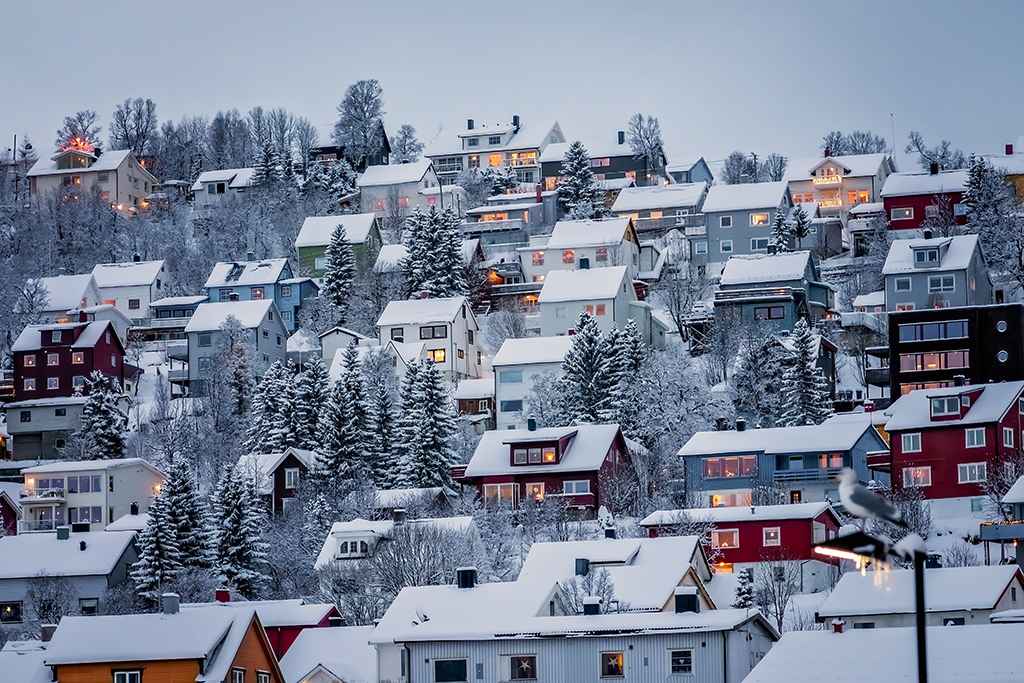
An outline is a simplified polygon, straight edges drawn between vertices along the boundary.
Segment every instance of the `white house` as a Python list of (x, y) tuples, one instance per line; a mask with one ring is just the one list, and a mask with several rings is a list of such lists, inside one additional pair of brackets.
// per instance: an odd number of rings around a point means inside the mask
[(319, 334), (318, 338), (319, 342), (321, 355), (324, 361), (329, 364), (333, 363), (338, 351), (343, 350), (353, 344), (362, 345), (375, 341), (351, 329), (339, 326), (335, 326)]
[[(42, 318), (41, 322), (53, 323), (71, 321), (67, 311), (95, 306), (101, 303), (100, 292), (93, 274), (78, 274), (76, 275), (65, 275), (40, 278), (37, 282), (39, 288), (46, 292), (46, 301), (40, 314)], [(35, 283), (29, 282), (30, 287)]]
[(302, 630), (281, 659), (280, 666), (285, 683), (377, 683), (376, 666), (376, 650), (369, 642), (374, 626), (348, 626), (328, 628), (307, 628)]
[[(358, 177), (357, 184), (360, 191), (360, 212), (370, 213), (385, 221), (398, 218), (402, 219), (416, 208), (428, 209), (431, 205), (436, 203), (436, 196), (421, 194), (420, 190), (432, 188), (440, 184), (429, 158), (410, 163), (370, 166)], [(428, 198), (435, 200), (428, 203)]]
[(150, 317), (149, 304), (163, 297), (162, 290), (166, 276), (165, 261), (161, 260), (98, 264), (94, 268), (92, 272), (103, 303), (112, 305), (131, 319), (140, 319)]
[(194, 197), (193, 204), (196, 211), (201, 212), (210, 210), (223, 205), (227, 202), (238, 197), (246, 192), (251, 186), (255, 168), (244, 168), (213, 170), (201, 173), (190, 189)]
[(479, 343), (479, 325), (465, 296), (435, 299), (417, 299), (394, 301), (388, 303), (377, 322), (380, 344), (386, 347), (389, 343), (404, 344), (423, 343), (422, 353), (440, 368), (452, 382), (466, 378), (479, 378), (482, 372), (482, 354)]
[(518, 248), (522, 271), (527, 282), (543, 282), (547, 274), (554, 270), (580, 270), (616, 266), (626, 266), (631, 280), (639, 270), (640, 245), (631, 218), (611, 218), (595, 220), (565, 220), (557, 222), (546, 242)]
[(703, 225), (703, 218), (700, 213), (704, 199), (707, 193), (707, 184), (703, 182), (678, 183), (645, 187), (628, 187), (621, 190), (611, 208), (616, 216), (632, 218), (638, 232), (644, 233), (645, 237), (661, 235), (672, 229), (684, 230), (688, 227)]
[(505, 340), (492, 361), (494, 376), (494, 394), (496, 409), (496, 429), (521, 429), (526, 427), (526, 400), (538, 378), (548, 374), (557, 376), (561, 374), (561, 365), (572, 343), (572, 337), (567, 336), (512, 338)]
[(477, 535), (476, 525), (472, 516), (462, 516), (408, 520), (404, 519), (404, 510), (395, 510), (392, 519), (378, 520), (367, 520), (359, 518), (345, 522), (335, 522), (328, 534), (314, 564), (315, 569), (321, 570), (335, 563), (368, 558), (374, 554), (378, 545), (391, 539), (399, 528), (403, 526), (421, 529), (428, 528), (461, 535)]
[(70, 191), (76, 193), (97, 192), (100, 198), (119, 211), (130, 215), (149, 207), (147, 199), (159, 182), (139, 161), (130, 150), (114, 150), (103, 152), (84, 142), (77, 145), (69, 145), (48, 159), (39, 159), (27, 173), (30, 191), (34, 197), (39, 198), (58, 191)]

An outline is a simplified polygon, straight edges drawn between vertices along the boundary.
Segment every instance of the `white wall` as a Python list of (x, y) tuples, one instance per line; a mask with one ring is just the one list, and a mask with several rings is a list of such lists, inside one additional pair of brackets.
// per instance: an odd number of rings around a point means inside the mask
[[(551, 374), (557, 376), (561, 374), (561, 363), (535, 363), (531, 364), (500, 366), (494, 368), (495, 384), (496, 429), (521, 429), (526, 427), (527, 411), (526, 399), (530, 395), (535, 381), (540, 377), (546, 374)], [(523, 412), (501, 412), (502, 401), (523, 400)], [(522, 373), (522, 381), (517, 383), (502, 382), (502, 377), (504, 373), (518, 371)]]

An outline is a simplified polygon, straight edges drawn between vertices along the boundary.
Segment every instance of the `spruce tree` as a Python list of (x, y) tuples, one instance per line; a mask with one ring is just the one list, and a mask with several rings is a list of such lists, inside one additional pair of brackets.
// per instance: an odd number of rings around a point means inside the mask
[(236, 416), (244, 415), (249, 411), (253, 392), (253, 373), (250, 360), (250, 353), (247, 337), (248, 333), (241, 326), (240, 322), (230, 314), (220, 328), (218, 355), (228, 365), (227, 380), (229, 385), (231, 404), (231, 413)]
[(273, 182), (278, 175), (277, 166), (277, 156), (269, 139), (263, 143), (262, 147), (257, 153), (256, 161), (250, 183), (254, 186), (266, 186)]
[(211, 536), (214, 542), (215, 567), (223, 581), (234, 587), (245, 597), (251, 599), (257, 598), (266, 579), (266, 559), (267, 547), (261, 536), (261, 530), (265, 524), (265, 517), (252, 484), (236, 466), (224, 469), (214, 493), (211, 520)]
[(775, 249), (779, 253), (788, 252), (792, 250), (792, 243), (794, 236), (794, 232), (793, 225), (788, 222), (785, 214), (782, 209), (777, 209), (774, 218), (770, 240)]
[(417, 487), (451, 486), (450, 467), (458, 461), (454, 447), (454, 439), (456, 432), (455, 417), (452, 410), (451, 399), (445, 385), (445, 381), (437, 365), (427, 360), (417, 374), (415, 397), (419, 407), (409, 459), (405, 463), (405, 485)]
[(371, 461), (373, 479), (376, 486), (381, 489), (398, 488), (398, 483), (403, 477), (395, 452), (394, 415), (391, 394), (387, 386), (381, 381), (373, 394), (370, 415), (370, 430), (372, 434)]
[(93, 371), (87, 381), (89, 393), (82, 411), (80, 427), (76, 435), (82, 444), (83, 458), (90, 460), (123, 458), (125, 453), (125, 445), (124, 432), (127, 427), (127, 420), (118, 403), (120, 393), (115, 380), (97, 371)]
[(339, 312), (339, 324), (344, 323), (349, 307), (356, 270), (355, 258), (352, 246), (348, 239), (344, 225), (339, 223), (333, 232), (325, 254), (327, 262), (323, 279), (323, 294)]
[(793, 344), (793, 356), (790, 363), (784, 370), (782, 388), (782, 399), (784, 410), (780, 420), (781, 426), (818, 425), (832, 414), (830, 393), (824, 376), (817, 364), (818, 359), (816, 339), (805, 318), (801, 318), (795, 326), (791, 336)]
[(131, 567), (131, 577), (135, 584), (137, 594), (152, 603), (158, 599), (164, 586), (173, 582), (182, 567), (182, 561), (180, 549), (177, 543), (176, 531), (170, 518), (166, 490), (153, 500), (148, 511), (148, 520), (146, 526), (139, 535), (137, 542), (138, 559)]
[(292, 417), (295, 433), (295, 447), (314, 451), (320, 446), (319, 431), (319, 418), (323, 411), (328, 393), (328, 377), (322, 361), (318, 356), (307, 365), (304, 371), (299, 374), (295, 387), (294, 413)]
[(792, 228), (792, 235), (796, 240), (798, 249), (804, 248), (802, 243), (810, 234), (810, 221), (806, 212), (800, 204), (797, 204), (794, 211), (794, 216)]
[(503, 166), (496, 169), (488, 169), (492, 180), (492, 191), (496, 194), (506, 194), (511, 193), (518, 188), (519, 184), (518, 177), (514, 168), (510, 166)]
[(408, 364), (399, 388), (400, 406), (394, 432), (393, 450), (394, 454), (393, 459), (398, 466), (392, 479), (393, 489), (412, 485), (407, 479), (407, 474), (410, 470), (409, 463), (418, 456), (413, 453), (416, 447), (417, 424), (421, 419), (421, 406), (418, 402), (419, 377), (423, 364), (418, 360), (414, 360)]
[(571, 345), (562, 364), (562, 377), (558, 380), (559, 392), (559, 409), (565, 422), (571, 424), (604, 422), (616, 409), (615, 395), (617, 374), (614, 355), (603, 340), (596, 320), (585, 312), (579, 316)]
[(273, 452), (279, 452), (291, 447), (297, 447), (300, 441), (300, 431), (302, 427), (298, 422), (299, 409), (298, 404), (297, 389), (298, 373), (293, 361), (290, 358), (277, 379), (277, 391), (275, 397), (275, 404), (278, 417), (274, 426)]
[(270, 453), (282, 450), (281, 445), (289, 427), (286, 414), (287, 392), (285, 383), (287, 371), (278, 360), (265, 371), (254, 393), (250, 411), (244, 447), (248, 453)]
[(201, 568), (210, 566), (211, 558), (205, 526), (207, 522), (207, 509), (198, 496), (190, 463), (184, 455), (179, 454), (171, 462), (163, 490), (167, 500), (167, 521), (173, 529), (183, 566)]
[(745, 569), (738, 572), (734, 600), (731, 607), (738, 609), (750, 609), (754, 607), (754, 591), (752, 574), (750, 569)]
[(579, 140), (571, 143), (565, 155), (559, 172), (558, 199), (563, 208), (572, 219), (589, 219), (594, 217), (598, 201), (601, 193), (597, 186), (591, 165), (591, 159), (584, 145)]
[(468, 288), (461, 245), (462, 241), (459, 229), (460, 219), (451, 208), (438, 212), (432, 208), (428, 218), (430, 229), (430, 239), (428, 245), (433, 247), (427, 265), (429, 273), (422, 287), (433, 298), (453, 297), (468, 294)]
[(782, 351), (776, 339), (763, 334), (757, 334), (744, 341), (740, 347), (736, 363), (736, 371), (732, 378), (735, 395), (735, 406), (738, 414), (745, 415), (755, 423), (765, 427), (775, 426), (782, 412), (781, 390), (783, 377), (783, 364)]
[(407, 248), (407, 255), (400, 263), (400, 269), (403, 275), (406, 295), (412, 295), (423, 291), (430, 277), (432, 269), (430, 263), (433, 253), (433, 245), (430, 234), (431, 230), (429, 215), (417, 206), (406, 219), (404, 242)]
[(991, 165), (985, 158), (971, 155), (968, 177), (961, 203), (966, 207), (967, 228), (973, 233), (981, 235), (987, 247), (999, 251), (997, 244), (1002, 227), (1006, 224), (1007, 215), (1015, 210), (1012, 189), (1002, 174)]
[(370, 451), (373, 439), (370, 430), (370, 412), (365, 383), (360, 367), (357, 348), (354, 344), (345, 349), (342, 374), (332, 389), (320, 427), (322, 476), (328, 480), (346, 480), (368, 475)]

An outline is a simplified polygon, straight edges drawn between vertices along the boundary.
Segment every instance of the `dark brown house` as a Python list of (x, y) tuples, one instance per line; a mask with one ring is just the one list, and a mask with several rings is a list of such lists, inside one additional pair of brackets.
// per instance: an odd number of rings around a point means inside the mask
[(376, 133), (377, 152), (367, 158), (356, 158), (347, 152), (346, 147), (335, 145), (325, 145), (311, 148), (309, 154), (309, 162), (324, 162), (328, 163), (343, 159), (347, 161), (356, 171), (362, 173), (369, 165), (389, 165), (391, 150), (390, 142), (382, 122), (378, 122), (378, 127)]
[(302, 483), (316, 464), (319, 455), (313, 451), (294, 448), (289, 448), (283, 452), (271, 453), (251, 453), (243, 456), (238, 460), (238, 465), (246, 476), (252, 476), (258, 493), (267, 503), (268, 509), (275, 515), (286, 514), (295, 500)]

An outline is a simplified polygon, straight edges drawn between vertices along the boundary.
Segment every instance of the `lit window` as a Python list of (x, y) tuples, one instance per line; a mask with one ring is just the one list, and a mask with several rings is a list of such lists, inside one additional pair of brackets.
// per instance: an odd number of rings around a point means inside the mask
[(750, 226), (764, 226), (769, 224), (770, 220), (769, 213), (765, 212), (750, 213)]
[(47, 353), (47, 366), (59, 366), (59, 354), (55, 353)]
[(36, 367), (36, 356), (33, 354), (28, 354), (23, 357), (23, 367)]
[[(556, 451), (555, 447), (550, 446), (542, 448), (543, 458), (543, 463), (552, 463), (556, 462), (557, 458)], [(588, 486), (589, 488), (589, 482), (587, 482)]]
[(608, 251), (607, 247), (599, 247), (596, 249), (595, 260), (599, 262), (606, 262), (608, 259)]
[(251, 293), (251, 298), (254, 300), (261, 300), (265, 297), (264, 287), (252, 287), (250, 291)]
[(901, 435), (901, 449), (903, 453), (921, 452), (921, 433), (905, 433)]
[(34, 391), (36, 388), (36, 383), (35, 378), (25, 378), (23, 381), (23, 389), (27, 391)]
[(905, 207), (903, 208), (893, 208), (890, 215), (892, 220), (908, 220), (913, 219), (914, 215), (913, 207)]
[(509, 680), (537, 680), (537, 667), (536, 656), (532, 655), (516, 655), (509, 658), (510, 669), (509, 676)]
[(545, 487), (544, 483), (527, 483), (526, 488), (527, 496), (540, 503), (544, 499)]
[(545, 255), (543, 251), (535, 251), (532, 255), (532, 261), (533, 265), (538, 266), (544, 265), (544, 261)]
[(563, 263), (568, 264), (575, 263), (575, 253), (573, 249), (567, 249), (562, 251), (562, 259)]
[(488, 165), (491, 167), (499, 167), (503, 164), (503, 159), (502, 154), (498, 153), (488, 155)]
[(904, 487), (926, 487), (932, 485), (931, 466), (922, 466), (920, 467), (909, 467), (903, 468), (903, 483)]
[(966, 448), (974, 448), (983, 447), (986, 445), (985, 432), (985, 428), (981, 427), (977, 428), (969, 428), (965, 430), (966, 444)]
[(781, 546), (781, 532), (780, 527), (767, 527), (762, 529), (763, 541), (763, 546)]
[(739, 547), (738, 529), (721, 529), (711, 531), (711, 539), (712, 547), (718, 549), (734, 549)]
[(624, 653), (620, 651), (615, 652), (602, 652), (600, 656), (601, 658), (601, 677), (624, 677)]
[(973, 483), (981, 483), (986, 481), (987, 477), (987, 465), (984, 461), (974, 463), (964, 463), (958, 465), (958, 483), (962, 484)]
[(746, 477), (754, 476), (757, 471), (757, 461), (755, 455), (746, 455), (744, 456), (729, 456), (705, 458), (703, 462), (703, 473), (705, 479)]
[(427, 358), (433, 362), (439, 364), (445, 362), (446, 358), (446, 349), (433, 349), (427, 351)]
[(669, 654), (670, 660), (670, 674), (693, 674), (693, 649), (686, 649), (684, 650), (671, 650)]

